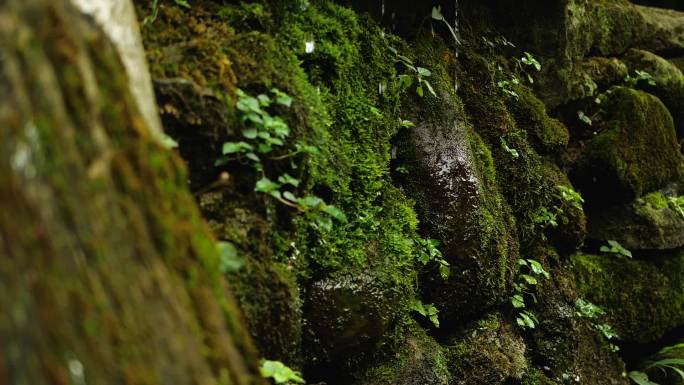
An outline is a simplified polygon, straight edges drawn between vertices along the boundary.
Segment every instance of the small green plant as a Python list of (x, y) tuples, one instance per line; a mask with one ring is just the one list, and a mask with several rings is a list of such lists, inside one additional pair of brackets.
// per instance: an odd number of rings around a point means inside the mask
[(559, 208), (555, 206), (550, 209), (542, 206), (538, 210), (533, 220), (534, 224), (540, 227), (542, 231), (550, 227), (554, 228), (558, 226), (558, 214), (562, 213)]
[(438, 317), (439, 310), (432, 304), (423, 304), (420, 300), (414, 299), (409, 304), (410, 311), (414, 311), (427, 318), (428, 318), (435, 327), (439, 328), (440, 324)]
[[(660, 385), (651, 380), (646, 372), (654, 370), (660, 370), (663, 374), (674, 373), (682, 381), (684, 381), (684, 358), (676, 357), (668, 357), (653, 361), (647, 361), (642, 371), (631, 371), (627, 376), (638, 385)], [(661, 349), (658, 353), (660, 355), (669, 354), (677, 350), (684, 348), (684, 344), (677, 344), (675, 345), (666, 347)]]
[(576, 314), (581, 317), (590, 319), (592, 325), (603, 337), (608, 343), (608, 349), (613, 352), (617, 352), (620, 348), (612, 342), (620, 338), (619, 337), (612, 327), (606, 323), (599, 323), (594, 320), (605, 315), (605, 311), (600, 307), (582, 298), (578, 298), (575, 303)]
[(668, 197), (668, 205), (679, 214), (684, 218), (684, 196), (681, 196), (677, 197)]
[(538, 320), (534, 314), (527, 309), (527, 305), (526, 298), (531, 298), (535, 304), (537, 301), (534, 288), (539, 283), (538, 278), (550, 279), (550, 275), (543, 267), (541, 263), (533, 259), (518, 259), (519, 273), (518, 278), (514, 286), (514, 293), (511, 299), (511, 304), (517, 313), (516, 317), (516, 321), (519, 326), (524, 329), (534, 329), (538, 323)]
[(583, 207), (584, 200), (580, 194), (571, 187), (568, 186), (558, 185), (557, 188), (559, 192), (559, 196), (561, 200), (567, 203), (576, 208), (581, 210)]
[(530, 84), (534, 84), (534, 80), (528, 69), (532, 68), (538, 72), (541, 71), (542, 67), (540, 63), (532, 54), (528, 52), (524, 52), (524, 56), (520, 59), (514, 58), (517, 66), (521, 73), (524, 74)]
[(579, 110), (578, 109), (577, 113), (579, 120), (585, 124), (589, 126), (592, 126), (593, 124), (593, 118), (585, 114), (583, 111)]
[(240, 115), (240, 120), (242, 124), (241, 131), (244, 140), (236, 142), (224, 142), (222, 149), (222, 156), (216, 160), (215, 165), (222, 166), (232, 161), (249, 162), (260, 176), (253, 191), (265, 194), (288, 206), (306, 214), (319, 229), (327, 231), (332, 227), (332, 218), (343, 223), (347, 221), (345, 214), (336, 207), (325, 203), (321, 198), (310, 195), (299, 197), (294, 193), (300, 184), (299, 180), (286, 172), (272, 179), (266, 175), (263, 164), (262, 159), (274, 161), (289, 159), (301, 154), (314, 155), (320, 153), (318, 148), (301, 142), (297, 142), (294, 149), (280, 155), (274, 155), (275, 150), (286, 146), (285, 140), (290, 136), (290, 130), (286, 122), (278, 116), (272, 116), (269, 110), (274, 104), (288, 109), (293, 101), (290, 96), (275, 88), (271, 90), (271, 96), (263, 94), (253, 97), (238, 89), (236, 94), (238, 98), (236, 106)]
[(497, 85), (504, 93), (505, 94), (513, 97), (518, 100), (519, 96), (514, 90), (513, 92), (513, 85), (517, 85), (521, 83), (520, 82), (515, 76), (510, 80), (505, 80), (499, 81), (498, 80)]
[(520, 155), (518, 151), (515, 149), (508, 146), (508, 144), (504, 138), (503, 137), (500, 139), (501, 143), (501, 144), (505, 151), (509, 153), (514, 159), (518, 159)]
[(603, 315), (605, 315), (605, 311), (600, 307), (582, 298), (578, 298), (575, 303), (576, 314), (581, 317), (593, 319)]
[(430, 83), (427, 79), (432, 75), (431, 71), (423, 67), (415, 66), (411, 59), (403, 55), (399, 54), (395, 48), (389, 46), (389, 48), (396, 56), (395, 62), (400, 63), (411, 72), (408, 74), (400, 74), (398, 77), (400, 85), (404, 87), (404, 89), (410, 88), (414, 83), (414, 78), (416, 85), (416, 93), (423, 98), (426, 88), (434, 97), (438, 97)]
[(438, 21), (442, 21), (446, 27), (447, 27), (451, 34), (453, 38), (456, 45), (459, 46), (461, 43), (455, 30), (454, 29), (444, 17), (441, 11), (441, 6), (436, 6), (432, 8), (432, 10), (431, 15), (432, 19)]
[(416, 242), (418, 246), (418, 259), (424, 266), (431, 262), (437, 263), (440, 275), (442, 279), (447, 280), (450, 274), (450, 265), (443, 257), (441, 252), (437, 248), (439, 245), (439, 241), (432, 239), (425, 239), (420, 238)]
[(649, 86), (656, 86), (656, 82), (651, 74), (645, 71), (635, 70), (634, 76), (628, 75), (624, 78), (626, 84), (634, 88), (642, 82), (646, 82)]
[(618, 242), (614, 240), (608, 240), (607, 243), (609, 244), (600, 247), (600, 252), (621, 255), (628, 258), (632, 258), (632, 252), (625, 248)]
[(277, 384), (289, 384), (293, 383), (304, 384), (305, 382), (300, 373), (291, 369), (280, 361), (261, 360), (260, 373), (262, 377), (272, 379)]

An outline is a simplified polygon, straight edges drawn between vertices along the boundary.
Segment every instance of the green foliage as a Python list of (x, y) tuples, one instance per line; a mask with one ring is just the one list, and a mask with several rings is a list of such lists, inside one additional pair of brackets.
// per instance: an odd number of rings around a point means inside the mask
[(164, 147), (169, 149), (173, 149), (178, 147), (178, 143), (172, 138), (163, 132), (161, 135), (161, 143)]
[(439, 310), (432, 304), (423, 304), (420, 300), (414, 299), (409, 303), (409, 309), (418, 313), (423, 316), (428, 318), (432, 323), (435, 327), (439, 328), (440, 325), (438, 317)]
[(441, 252), (437, 248), (439, 245), (439, 241), (432, 239), (424, 239), (420, 238), (416, 241), (418, 248), (418, 254), (417, 258), (424, 266), (431, 262), (437, 263), (440, 275), (444, 280), (448, 279), (450, 273), (449, 264), (443, 257)]
[(281, 362), (279, 361), (261, 360), (260, 372), (263, 377), (272, 379), (277, 384), (288, 384), (295, 383), (304, 384), (305, 380), (301, 376), (301, 374), (291, 369)]
[(640, 82), (645, 82), (651, 86), (656, 86), (656, 82), (652, 75), (645, 71), (635, 70), (635, 76), (627, 75), (625, 78), (625, 83), (629, 86), (633, 88), (638, 86)]
[(600, 307), (582, 298), (578, 298), (575, 303), (576, 313), (578, 316), (586, 318), (596, 318), (602, 316), (606, 314), (604, 310)]
[(532, 54), (528, 52), (524, 52), (524, 56), (520, 59), (514, 58), (517, 66), (521, 73), (525, 75), (531, 85), (534, 81), (532, 75), (528, 71), (529, 68), (532, 68), (538, 72), (541, 71), (541, 64)]
[(520, 155), (518, 151), (516, 149), (509, 147), (509, 146), (505, 139), (502, 136), (501, 140), (501, 144), (504, 150), (510, 154), (514, 159), (518, 159)]
[(431, 16), (433, 20), (442, 21), (446, 26), (450, 32), (453, 38), (456, 45), (460, 45), (460, 40), (457, 35), (456, 32), (446, 19), (444, 17), (441, 11), (441, 6), (436, 6), (432, 8)]
[(608, 349), (615, 353), (619, 350), (618, 346), (611, 342), (614, 340), (619, 339), (618, 335), (610, 325), (605, 323), (599, 323), (594, 320), (605, 315), (606, 313), (604, 309), (582, 298), (578, 298), (575, 303), (576, 315), (580, 317), (591, 319), (591, 324), (596, 330), (600, 332), (603, 337), (608, 343)]
[(579, 120), (585, 124), (591, 126), (593, 123), (593, 119), (584, 113), (583, 111), (579, 110), (577, 113)]
[(504, 94), (514, 97), (516, 99), (520, 98), (519, 97), (518, 93), (513, 90), (513, 86), (519, 85), (520, 81), (515, 76), (508, 80), (502, 80), (497, 82), (497, 86), (504, 92)]
[(534, 314), (527, 309), (526, 299), (531, 298), (535, 304), (537, 301), (534, 288), (538, 283), (538, 278), (550, 279), (550, 275), (543, 267), (541, 263), (533, 259), (518, 259), (519, 272), (517, 281), (514, 285), (514, 294), (511, 298), (511, 304), (517, 313), (516, 317), (516, 321), (519, 326), (524, 329), (534, 329), (538, 323), (538, 320)]
[(559, 207), (554, 207), (550, 209), (542, 206), (537, 212), (533, 220), (534, 223), (540, 227), (542, 231), (550, 227), (554, 228), (558, 226), (557, 218), (560, 211)]
[(303, 213), (322, 231), (330, 231), (333, 219), (343, 223), (347, 222), (346, 215), (337, 207), (327, 204), (320, 198), (310, 195), (298, 197), (295, 193), (300, 184), (300, 180), (286, 173), (279, 175), (275, 181), (266, 176), (262, 159), (277, 161), (295, 157), (300, 154), (318, 154), (320, 149), (302, 142), (295, 143), (295, 149), (279, 155), (272, 155), (276, 149), (285, 147), (286, 141), (290, 134), (290, 129), (286, 122), (279, 116), (274, 116), (267, 110), (275, 105), (287, 108), (291, 107), (293, 100), (289, 95), (273, 87), (271, 91), (272, 96), (261, 94), (253, 97), (238, 89), (236, 93), (238, 97), (236, 106), (239, 112), (242, 128), (241, 133), (246, 141), (232, 142), (224, 142), (222, 149), (223, 156), (216, 161), (214, 165), (221, 166), (233, 161), (248, 161), (261, 176), (254, 188), (255, 192), (266, 194), (274, 198), (278, 201)]
[(407, 89), (411, 87), (414, 82), (414, 77), (416, 84), (416, 92), (420, 97), (424, 96), (424, 86), (434, 97), (438, 97), (431, 84), (426, 78), (429, 78), (432, 74), (430, 70), (419, 66), (415, 66), (411, 59), (403, 55), (399, 54), (395, 48), (389, 47), (390, 51), (396, 55), (395, 62), (402, 64), (405, 68), (409, 70), (409, 74), (402, 74), (398, 75), (398, 81), (402, 88)]
[(621, 245), (620, 243), (614, 240), (608, 240), (606, 245), (601, 246), (600, 249), (601, 252), (614, 254), (621, 255), (625, 257), (632, 258), (632, 253)]
[(677, 197), (668, 197), (668, 205), (679, 214), (684, 218), (684, 196), (681, 196)]
[(583, 207), (584, 200), (580, 194), (571, 187), (562, 185), (556, 186), (559, 191), (561, 199), (565, 202), (575, 207), (576, 208), (581, 210)]
[[(646, 372), (656, 369), (660, 370), (663, 374), (672, 373), (677, 375), (680, 381), (684, 381), (684, 358), (676, 357), (668, 357), (653, 361), (647, 362), (646, 366), (643, 369), (643, 371), (631, 371), (628, 375), (629, 378), (639, 385), (660, 385), (650, 380)], [(659, 351), (659, 354), (667, 354), (684, 347), (684, 344), (676, 344), (678, 345), (669, 346), (664, 348)]]

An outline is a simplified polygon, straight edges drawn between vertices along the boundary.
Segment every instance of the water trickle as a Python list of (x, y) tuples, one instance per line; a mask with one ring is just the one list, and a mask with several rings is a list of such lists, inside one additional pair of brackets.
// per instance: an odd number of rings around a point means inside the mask
[[(455, 55), (456, 59), (458, 59), (460, 51), (461, 39), (460, 41), (459, 18), (459, 5), (458, 0), (454, 0), (454, 17), (453, 28), (455, 36)], [(454, 89), (456, 93), (459, 87), (456, 69), (454, 72)]]

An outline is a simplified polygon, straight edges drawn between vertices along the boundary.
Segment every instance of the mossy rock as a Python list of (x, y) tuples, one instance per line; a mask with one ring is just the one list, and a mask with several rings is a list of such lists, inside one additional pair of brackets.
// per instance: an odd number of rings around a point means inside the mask
[[(578, 294), (571, 265), (562, 260), (558, 263), (552, 249), (546, 250), (542, 249), (532, 255), (538, 260), (545, 261), (552, 279), (542, 279), (535, 294), (539, 301), (530, 308), (539, 321), (535, 329), (530, 331), (529, 355), (532, 362), (545, 369), (543, 373), (547, 378), (559, 383), (605, 384), (610, 383), (627, 385), (628, 381), (622, 375), (624, 366), (620, 358), (609, 349), (608, 343), (589, 321), (578, 316), (574, 304)], [(547, 254), (546, 258), (541, 254)]]
[[(541, 157), (535, 150), (528, 139), (528, 133), (519, 127), (506, 104), (514, 104), (518, 102), (513, 96), (505, 94), (495, 82), (497, 69), (495, 57), (484, 56), (468, 50), (461, 60), (464, 74), (460, 78), (462, 82), (458, 95), (462, 98), (468, 121), (472, 123), (473, 129), (483, 140), (484, 146), (491, 154), (494, 172), (490, 173), (498, 183), (498, 188), (511, 210), (515, 219), (519, 242), (523, 247), (538, 237), (535, 221), (537, 214), (542, 207), (548, 206), (553, 192), (544, 179)], [(535, 104), (538, 108), (537, 122), (552, 122), (548, 117), (541, 115), (543, 105)], [(555, 137), (563, 137), (561, 128), (560, 134)], [(521, 122), (526, 118), (520, 116)]]
[(499, 314), (493, 313), (463, 329), (462, 333), (450, 339), (448, 350), (448, 367), (451, 378), (450, 384), (465, 385), (477, 385), (481, 384), (504, 385), (521, 379), (527, 370), (528, 364), (525, 354), (526, 346), (524, 341), (517, 331), (516, 327), (510, 324)]
[(588, 204), (595, 206), (617, 202), (627, 202), (646, 193), (656, 190), (681, 177), (683, 164), (671, 116), (666, 108), (659, 99), (647, 93), (623, 87), (613, 87), (610, 92), (604, 107), (607, 112), (605, 118), (606, 124), (604, 129), (587, 142), (578, 162), (571, 173), (572, 180), (585, 197)]
[(562, 122), (548, 116), (545, 105), (526, 87), (518, 87), (516, 91), (518, 98), (507, 98), (507, 107), (515, 119), (518, 128), (524, 130), (528, 133), (528, 139), (538, 153), (543, 154), (556, 154), (567, 146), (569, 139), (569, 135), (568, 130)]
[(440, 96), (440, 110), (416, 111), (416, 126), (398, 136), (397, 160), (409, 170), (408, 175), (397, 178), (415, 202), (422, 229), (427, 236), (441, 242), (439, 248), (445, 258), (451, 264), (449, 280), (444, 281), (435, 270), (422, 276), (421, 290), (425, 297), (424, 302), (434, 303), (440, 311), (440, 317), (445, 325), (455, 325), (457, 321), (481, 315), (483, 311), (503, 301), (509, 289), (509, 282), (518, 251), (509, 210), (498, 191), (491, 153), (480, 137), (469, 127), (459, 100), (447, 91), (449, 85), (434, 84)]
[(680, 69), (667, 60), (657, 55), (647, 51), (641, 50), (631, 49), (624, 55), (623, 59), (631, 69), (631, 75), (636, 76), (633, 71), (647, 71), (651, 76), (656, 85), (649, 85), (648, 82), (642, 81), (637, 86), (659, 97), (671, 113), (680, 142), (684, 140), (684, 75)]
[(553, 108), (573, 100), (591, 96), (592, 85), (588, 89), (583, 85), (593, 83), (589, 74), (582, 70), (581, 61), (588, 55), (607, 57), (621, 54), (632, 46), (657, 51), (679, 50), (684, 47), (681, 26), (684, 22), (684, 12), (636, 6), (625, 0), (592, 1), (530, 0), (522, 2), (480, 2), (466, 5), (464, 14), (472, 16), (475, 31), (487, 31), (487, 26), (495, 25), (497, 30), (518, 46), (534, 54), (542, 64), (542, 71), (537, 77), (534, 87), (548, 107)]
[(575, 275), (580, 295), (607, 310), (607, 323), (613, 327), (623, 341), (642, 344), (656, 341), (666, 333), (684, 323), (684, 264), (684, 253), (679, 252), (659, 257), (652, 257), (647, 260), (626, 259), (611, 255), (599, 255), (577, 254), (572, 257)]
[(647, 194), (626, 205), (608, 208), (592, 215), (589, 222), (589, 229), (590, 237), (596, 240), (614, 240), (630, 250), (651, 250), (674, 249), (684, 246), (684, 196), (677, 196), (677, 189), (672, 188)]
[(307, 287), (305, 306), (306, 325), (305, 334), (305, 352), (311, 361), (320, 364), (332, 364), (337, 367), (352, 368), (362, 364), (367, 354), (373, 352), (376, 344), (388, 333), (397, 321), (402, 310), (407, 308), (407, 294), (411, 291), (383, 272), (370, 270), (341, 273), (337, 276), (316, 281)]
[(375, 361), (365, 370), (360, 379), (354, 382), (355, 385), (445, 385), (450, 384), (445, 349), (412, 320), (401, 330), (401, 342), (397, 348), (393, 350), (392, 354), (376, 363)]
[(595, 57), (591, 57), (581, 61), (581, 68), (596, 84), (598, 89), (606, 89), (613, 85), (622, 83), (629, 72), (626, 64), (616, 58)]

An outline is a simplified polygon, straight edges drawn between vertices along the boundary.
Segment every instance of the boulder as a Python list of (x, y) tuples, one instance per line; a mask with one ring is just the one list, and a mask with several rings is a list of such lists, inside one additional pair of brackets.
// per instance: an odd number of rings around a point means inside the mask
[(451, 265), (451, 275), (445, 282), (436, 272), (431, 272), (423, 277), (424, 302), (435, 303), (445, 326), (453, 325), (459, 320), (481, 315), (483, 311), (501, 302), (505, 297), (513, 265), (517, 259), (517, 242), (511, 235), (513, 223), (504, 201), (497, 188), (493, 162), (490, 150), (468, 124), (459, 100), (449, 92), (441, 92), (440, 97), (441, 108), (422, 113), (414, 128), (402, 133), (397, 153), (398, 160), (410, 171), (410, 177), (401, 178), (401, 183), (407, 191), (407, 195), (416, 201), (416, 210), (423, 230), (428, 237), (439, 241), (442, 254)]
[(596, 240), (615, 240), (629, 250), (653, 250), (674, 249), (684, 246), (684, 196), (678, 196), (674, 191), (665, 190), (650, 193), (628, 204), (609, 208), (592, 215), (589, 222), (589, 236)]
[(501, 314), (494, 313), (486, 316), (463, 330), (459, 335), (452, 338), (448, 352), (448, 366), (451, 377), (450, 384), (459, 385), (475, 385), (484, 384), (501, 385), (508, 384), (521, 379), (528, 369), (528, 363), (525, 356), (526, 346), (524, 341), (514, 326), (505, 321)]
[(614, 255), (601, 255), (576, 254), (572, 258), (574, 272), (580, 296), (605, 309), (607, 314), (605, 322), (613, 327), (623, 342), (643, 344), (656, 341), (668, 332), (684, 323), (684, 254), (680, 251), (642, 260), (621, 258)]
[(647, 93), (624, 87), (614, 87), (609, 92), (608, 100), (603, 104), (606, 112), (604, 117), (605, 125), (596, 135), (586, 142), (581, 154), (570, 175), (574, 183), (586, 198), (589, 205), (594, 206), (626, 202), (662, 187), (683, 176), (682, 158), (677, 141), (671, 115), (659, 99)]
[(426, 334), (425, 330), (411, 321), (402, 333), (402, 341), (394, 353), (375, 363), (375, 362), (363, 373), (360, 380), (356, 381), (355, 385), (445, 385), (449, 384), (449, 374), (447, 368), (447, 356), (444, 348), (430, 336)]
[(396, 319), (400, 309), (404, 308), (405, 292), (390, 278), (373, 271), (361, 272), (356, 272), (323, 279), (314, 282), (308, 287), (304, 310), (306, 318), (305, 341), (305, 353), (319, 364), (332, 363), (346, 365), (348, 360), (358, 363), (362, 362), (363, 354), (373, 350), (375, 345), (385, 334)]
[(684, 140), (684, 75), (680, 69), (675, 65), (667, 60), (657, 55), (647, 51), (634, 49), (630, 49), (623, 57), (624, 62), (630, 67), (630, 76), (635, 76), (635, 71), (647, 71), (651, 76), (656, 85), (651, 85), (645, 81), (639, 81), (638, 86), (642, 89), (657, 96), (669, 110), (672, 116), (677, 134), (680, 141)]

